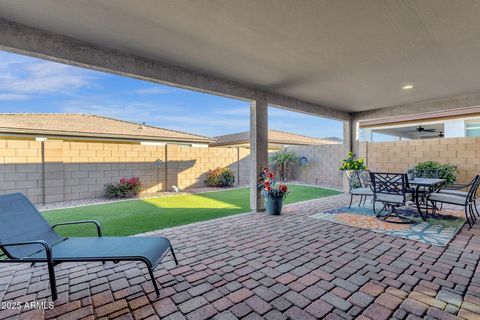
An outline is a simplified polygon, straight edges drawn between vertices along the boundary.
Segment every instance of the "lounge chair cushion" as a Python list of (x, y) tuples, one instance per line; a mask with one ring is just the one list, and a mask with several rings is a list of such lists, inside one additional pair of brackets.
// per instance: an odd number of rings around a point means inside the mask
[[(170, 248), (170, 243), (168, 239), (163, 237), (155, 237), (96, 237), (68, 238), (52, 247), (52, 252), (53, 260), (71, 261), (88, 260), (96, 261), (108, 259), (113, 260), (129, 260), (125, 258), (131, 257), (138, 259), (139, 257), (148, 260), (153, 268), (157, 265)], [(37, 258), (41, 259), (45, 258), (45, 252), (41, 251), (30, 256), (30, 258)]]
[(456, 195), (452, 194), (442, 193), (433, 193), (428, 197), (428, 201), (429, 200), (437, 202), (441, 202), (460, 205), (465, 205), (466, 198), (463, 196)]
[[(0, 196), (0, 243), (10, 243), (23, 242), (35, 240), (41, 240), (46, 241), (49, 245), (53, 245), (64, 240), (64, 238), (55, 233), (47, 222), (29, 200), (22, 193), (13, 193)], [(21, 258), (29, 255), (43, 248), (40, 244), (6, 247), (9, 254), (16, 258)]]
[(350, 193), (353, 195), (368, 195), (373, 196), (373, 191), (369, 188), (353, 188), (355, 189), (351, 189)]
[[(376, 197), (376, 200), (382, 202), (386, 202), (394, 204), (402, 204), (404, 200), (404, 198), (402, 195), (392, 194), (388, 194), (378, 193)], [(411, 201), (412, 199), (412, 194), (410, 193), (406, 193), (405, 196), (405, 201)]]

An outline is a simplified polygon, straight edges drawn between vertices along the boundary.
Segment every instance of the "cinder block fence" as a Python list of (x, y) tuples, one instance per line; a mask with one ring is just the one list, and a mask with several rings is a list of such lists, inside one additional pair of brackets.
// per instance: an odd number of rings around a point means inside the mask
[(237, 183), (248, 184), (248, 162), (249, 150), (245, 148), (213, 148), (187, 147), (176, 145), (154, 146), (125, 143), (81, 142), (57, 140), (36, 141), (7, 139), (0, 139), (0, 193), (21, 192), (25, 194), (35, 203), (46, 203), (59, 201), (102, 197), (105, 184), (116, 181), (123, 177), (138, 176), (145, 187), (143, 192), (150, 193), (169, 189), (174, 185), (183, 188), (203, 186), (207, 171), (216, 167), (230, 167), (236, 175)]
[[(144, 186), (143, 193), (151, 193), (169, 190), (175, 185), (181, 189), (205, 186), (206, 172), (217, 167), (229, 167), (234, 172), (237, 185), (244, 185), (249, 183), (249, 148), (221, 148), (190, 147), (171, 144), (163, 145), (145, 145), (114, 142), (51, 140), (40, 141), (5, 138), (0, 140), (0, 193), (21, 192), (28, 196), (34, 203), (46, 203), (103, 197), (105, 184), (118, 181), (122, 177), (139, 177)], [(343, 151), (343, 145), (324, 145), (308, 147), (288, 147), (299, 155), (308, 157), (310, 164), (308, 168), (297, 169), (293, 166), (290, 178), (312, 184), (334, 187), (341, 187), (341, 174), (337, 171)]]

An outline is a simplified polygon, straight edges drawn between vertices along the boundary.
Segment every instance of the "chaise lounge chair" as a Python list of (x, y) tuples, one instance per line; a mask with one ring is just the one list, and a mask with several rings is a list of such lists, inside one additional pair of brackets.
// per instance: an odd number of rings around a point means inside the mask
[[(146, 264), (156, 292), (159, 295), (159, 288), (154, 278), (153, 271), (160, 263), (170, 249), (176, 265), (179, 265), (169, 240), (164, 237), (102, 237), (100, 224), (96, 221), (92, 220), (66, 222), (50, 226), (40, 213), (22, 193), (15, 193), (0, 196), (0, 263), (47, 263), (52, 297), (55, 302), (57, 294), (54, 266), (63, 262), (76, 262), (95, 261), (102, 262), (111, 261), (115, 263), (122, 261), (139, 261)], [(98, 237), (64, 238), (54, 231), (57, 226), (90, 223), (96, 226)]]

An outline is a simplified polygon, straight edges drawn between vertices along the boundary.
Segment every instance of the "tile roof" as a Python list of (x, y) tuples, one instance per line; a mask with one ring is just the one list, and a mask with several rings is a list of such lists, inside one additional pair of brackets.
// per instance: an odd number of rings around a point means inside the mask
[[(287, 132), (270, 129), (268, 135), (268, 139), (270, 144), (297, 145), (313, 145), (332, 144), (336, 144), (340, 142), (331, 138), (323, 139)], [(247, 132), (242, 132), (214, 137), (215, 142), (211, 143), (210, 146), (228, 146), (239, 145), (249, 143), (249, 131), (245, 131)]]
[(82, 137), (139, 140), (186, 142), (201, 143), (208, 143), (213, 140), (207, 137), (183, 132), (160, 128), (148, 125), (105, 117), (96, 115), (80, 114), (48, 113), (0, 113), (0, 134), (13, 134), (17, 133), (24, 134)]

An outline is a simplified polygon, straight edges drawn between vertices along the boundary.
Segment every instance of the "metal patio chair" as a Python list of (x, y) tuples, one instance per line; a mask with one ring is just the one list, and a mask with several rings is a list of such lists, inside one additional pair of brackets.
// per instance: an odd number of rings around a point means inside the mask
[[(465, 216), (470, 228), (476, 220), (475, 213), (476, 211), (478, 215), (478, 210), (476, 207), (476, 194), (480, 185), (480, 175), (478, 175), (468, 184), (463, 186), (463, 189), (468, 188), (468, 191), (450, 190), (452, 189), (444, 188), (440, 189), (436, 192), (432, 193), (428, 195), (427, 200), (433, 202), (434, 204), (439, 203), (443, 203), (456, 205), (464, 207)], [(432, 213), (435, 214), (436, 210), (436, 205), (434, 205), (432, 209)], [(428, 203), (427, 205), (427, 216), (428, 214)]]
[[(468, 196), (468, 191), (461, 191), (467, 189), (468, 189), (475, 183), (476, 175), (469, 183), (465, 184), (454, 184), (448, 185), (438, 191), (439, 193), (443, 193), (456, 195), (466, 197)], [(473, 207), (475, 212), (478, 217), (480, 217), (480, 212), (478, 211), (477, 204), (477, 193), (476, 191), (474, 195), (473, 193)]]
[[(57, 292), (54, 266), (63, 262), (77, 262), (94, 261), (102, 262), (111, 261), (115, 263), (122, 261), (137, 261), (145, 263), (149, 272), (155, 291), (159, 295), (159, 289), (152, 272), (160, 263), (170, 249), (174, 260), (177, 265), (179, 265), (169, 240), (164, 237), (102, 237), (100, 224), (95, 220), (76, 221), (60, 223), (50, 226), (30, 201), (22, 193), (14, 193), (0, 196), (0, 263), (32, 263), (46, 263), (48, 268), (52, 299), (57, 300)], [(93, 224), (96, 228), (99, 237), (64, 238), (54, 231), (55, 227), (86, 223)]]
[[(377, 173), (371, 172), (371, 178), (374, 196), (373, 201), (373, 209), (376, 216), (385, 221), (393, 223), (412, 223), (412, 220), (399, 214), (396, 208), (405, 206), (407, 202), (413, 200), (412, 191), (409, 185), (407, 174), (393, 173)], [(383, 206), (379, 212), (376, 211), (376, 203), (379, 202), (383, 204)], [(395, 216), (396, 220), (388, 219)]]
[(354, 196), (360, 196), (360, 200), (358, 205), (360, 206), (365, 203), (368, 197), (373, 197), (373, 192), (372, 190), (369, 171), (348, 171), (347, 176), (349, 183), (349, 192), (351, 197), (349, 207), (350, 208), (352, 204)]

